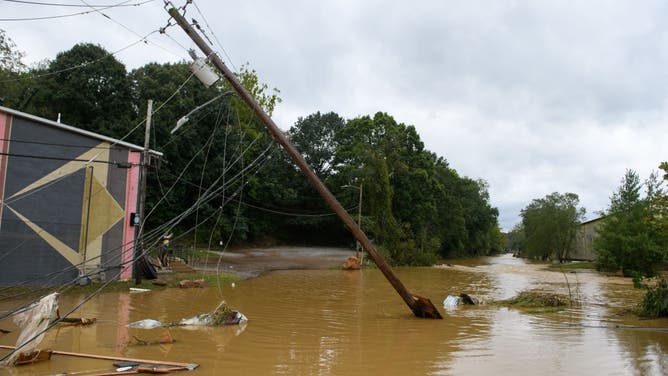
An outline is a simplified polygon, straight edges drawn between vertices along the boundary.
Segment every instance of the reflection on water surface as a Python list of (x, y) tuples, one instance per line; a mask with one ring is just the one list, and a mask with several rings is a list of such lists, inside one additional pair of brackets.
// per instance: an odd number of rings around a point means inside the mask
[[(668, 327), (668, 320), (641, 321), (629, 316), (617, 316), (620, 308), (640, 299), (642, 292), (633, 288), (630, 281), (619, 278), (605, 278), (593, 273), (565, 273), (542, 271), (541, 266), (505, 256), (453, 262), (456, 266), (439, 268), (397, 268), (396, 272), (408, 288), (430, 298), (438, 307), (448, 294), (468, 293), (485, 301), (510, 297), (527, 288), (546, 288), (579, 297), (583, 304), (555, 314), (533, 315), (491, 305), (465, 306), (444, 312), (444, 320), (416, 319), (378, 270), (348, 272), (333, 270), (277, 271), (230, 286), (185, 290), (172, 289), (145, 293), (105, 293), (88, 302), (75, 316), (98, 317), (98, 324), (88, 327), (63, 327), (48, 334), (42, 346), (65, 351), (198, 363), (200, 368), (184, 375), (368, 375), (530, 374), (535, 375), (573, 374), (668, 374), (668, 332), (614, 329), (618, 326)], [(128, 329), (127, 323), (149, 318), (169, 323), (212, 310), (223, 298), (250, 319), (246, 327), (196, 328), (170, 328), (175, 344), (142, 346), (124, 346), (133, 336), (146, 340), (158, 339), (165, 329)], [(86, 372), (110, 368), (107, 362), (55, 356), (51, 362), (7, 371), (16, 375), (48, 375), (63, 372)], [(61, 299), (63, 309), (72, 306), (83, 297), (66, 296)], [(11, 334), (0, 338), (1, 344), (10, 344), (15, 338)]]

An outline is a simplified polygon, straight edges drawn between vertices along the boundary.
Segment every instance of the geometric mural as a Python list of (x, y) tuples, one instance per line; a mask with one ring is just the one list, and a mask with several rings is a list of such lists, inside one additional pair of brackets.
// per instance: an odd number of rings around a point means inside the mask
[(126, 280), (132, 277), (136, 229), (131, 222), (131, 214), (136, 211), (139, 186), (139, 172), (143, 148), (126, 142), (0, 106), (0, 286), (27, 283), (41, 285), (70, 282), (83, 273), (94, 278), (108, 278)]
[(6, 208), (11, 210), (14, 214), (68, 261), (71, 265), (78, 265), (85, 262), (88, 267), (99, 266), (102, 249), (102, 236), (119, 221), (123, 219), (125, 213), (122, 206), (113, 197), (107, 189), (108, 163), (95, 162), (109, 160), (109, 143), (103, 142), (79, 155), (74, 160), (67, 163), (24, 187), (4, 200), (10, 201), (23, 195), (33, 195), (38, 199), (42, 188), (76, 172), (85, 169), (85, 177), (83, 181), (83, 197), (81, 197), (81, 226), (78, 232), (80, 234), (78, 248), (75, 250), (57, 237), (33, 222), (10, 205), (5, 204)]

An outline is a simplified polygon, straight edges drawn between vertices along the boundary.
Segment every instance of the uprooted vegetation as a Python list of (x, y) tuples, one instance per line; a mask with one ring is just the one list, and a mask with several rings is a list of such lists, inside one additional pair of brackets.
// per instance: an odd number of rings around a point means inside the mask
[(513, 298), (503, 300), (495, 301), (494, 304), (507, 307), (522, 309), (529, 313), (549, 313), (561, 311), (567, 307), (573, 305), (573, 301), (564, 295), (538, 290), (526, 290), (521, 292)]

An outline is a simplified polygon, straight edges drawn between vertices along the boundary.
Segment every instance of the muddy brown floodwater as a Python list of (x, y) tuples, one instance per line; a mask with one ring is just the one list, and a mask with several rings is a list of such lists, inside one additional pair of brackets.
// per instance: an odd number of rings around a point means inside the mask
[[(639, 320), (631, 315), (618, 315), (621, 310), (640, 300), (643, 291), (635, 290), (629, 280), (580, 271), (566, 274), (543, 270), (541, 265), (528, 264), (509, 255), (471, 260), (453, 260), (454, 267), (397, 268), (396, 272), (409, 289), (429, 298), (441, 309), (445, 320), (416, 319), (378, 270), (349, 271), (331, 270), (292, 270), (272, 271), (236, 284), (189, 290), (170, 289), (140, 293), (102, 293), (76, 312), (77, 317), (98, 317), (98, 323), (88, 327), (63, 327), (48, 333), (41, 346), (60, 350), (138, 358), (198, 363), (200, 368), (182, 375), (606, 375), (668, 375), (668, 333), (659, 329), (668, 327), (668, 320)], [(465, 292), (484, 301), (511, 297), (519, 291), (530, 288), (543, 288), (568, 294), (568, 288), (583, 304), (557, 313), (537, 315), (487, 304), (444, 310), (441, 303), (447, 295)], [(132, 335), (147, 341), (159, 338), (165, 329), (135, 329), (126, 327), (129, 322), (150, 318), (165, 322), (172, 322), (212, 310), (223, 298), (250, 319), (246, 326), (206, 328), (171, 327), (174, 344), (149, 346), (125, 345)], [(12, 375), (90, 374), (110, 370), (110, 362), (54, 356), (50, 362), (0, 371)], [(77, 303), (84, 296), (62, 296), (60, 304), (65, 310)], [(11, 344), (16, 338), (14, 333), (0, 337), (1, 344)]]

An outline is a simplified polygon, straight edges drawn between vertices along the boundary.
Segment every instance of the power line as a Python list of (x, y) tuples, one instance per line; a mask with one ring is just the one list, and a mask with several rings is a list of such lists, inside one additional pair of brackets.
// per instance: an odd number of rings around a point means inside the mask
[[(130, 32), (140, 37), (140, 34), (130, 28), (122, 23), (112, 18), (106, 14), (100, 11), (104, 10), (108, 8), (97, 8), (94, 6), (89, 4), (84, 0), (79, 0), (93, 10), (90, 12), (96, 12)], [(158, 44), (147, 39), (147, 43), (148, 42), (165, 51), (178, 57), (183, 58), (183, 57), (176, 54), (164, 47)]]
[(221, 49), (233, 68), (235, 72), (239, 72), (235, 65), (230, 56), (225, 49), (222, 44), (218, 39), (215, 32), (209, 24), (203, 13), (199, 8), (196, 2), (192, 1), (193, 4), (203, 20), (205, 24), (210, 31), (219, 48)]
[(103, 60), (116, 55), (117, 54), (138, 44), (142, 41), (147, 42), (147, 38), (154, 33), (158, 32), (158, 30), (155, 30), (142, 37), (138, 40), (128, 45), (97, 59), (81, 63), (80, 64), (64, 68), (56, 71), (39, 74), (29, 74), (22, 77), (0, 81), (0, 83), (8, 82), (12, 82), (30, 79), (42, 78), (77, 69), (85, 67), (89, 65), (97, 63)]
[[(132, 0), (126, 0), (117, 4), (104, 7), (100, 8), (99, 9), (89, 5), (92, 10), (88, 11), (84, 11), (75, 13), (59, 15), (38, 17), (13, 18), (0, 18), (0, 21), (31, 21), (64, 18), (76, 16), (83, 15), (108, 9), (119, 7), (131, 1)], [(145, 2), (155, 1), (153, 0), (149, 0)]]
[[(65, 7), (69, 7), (88, 8), (89, 6), (85, 5), (81, 5), (65, 3), (52, 3), (35, 1), (17, 0), (0, 0), (1, 1), (16, 3), (32, 5), (51, 6)], [(126, 7), (139, 6), (156, 0), (147, 0), (142, 2), (130, 4), (116, 4), (112, 5), (108, 4), (97, 4), (93, 6), (102, 8), (107, 7), (109, 8), (114, 7)]]
[[(323, 217), (336, 215), (336, 213), (306, 213), (288, 212), (287, 209), (283, 209), (279, 210), (260, 206), (248, 203), (248, 202), (236, 199), (233, 200), (239, 202), (243, 205), (259, 210), (271, 213), (276, 214), (287, 216), (300, 217)], [(182, 182), (194, 187), (203, 188), (197, 184), (181, 178), (175, 175), (168, 172), (162, 172), (173, 177), (179, 178)], [(357, 208), (357, 206), (345, 209), (348, 211), (351, 211)]]
[(132, 166), (140, 166), (140, 163), (133, 163), (122, 161), (107, 161), (84, 159), (72, 158), (68, 158), (48, 156), (29, 155), (25, 154), (7, 153), (2, 152), (0, 155), (22, 158), (27, 158), (47, 160), (72, 161), (86, 162), (97, 163), (104, 163), (109, 164), (116, 165), (123, 168), (128, 168)]
[(45, 142), (33, 141), (13, 139), (8, 139), (0, 138), (0, 142), (4, 141), (8, 141), (14, 143), (31, 144), (49, 146), (64, 147), (68, 148), (87, 149), (85, 150), (93, 149), (97, 149), (108, 150), (112, 148), (105, 146), (94, 146), (92, 147), (83, 145), (67, 144), (51, 143)]

